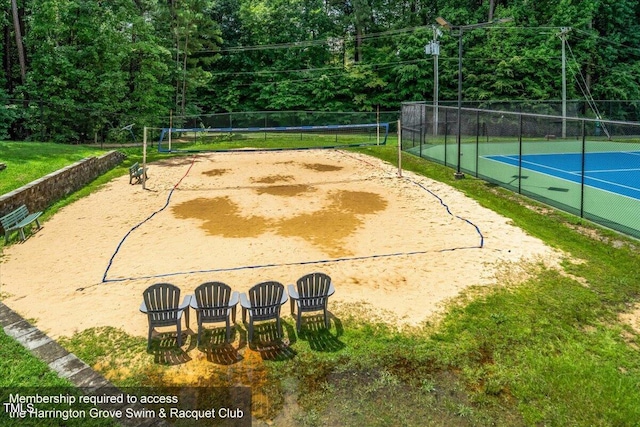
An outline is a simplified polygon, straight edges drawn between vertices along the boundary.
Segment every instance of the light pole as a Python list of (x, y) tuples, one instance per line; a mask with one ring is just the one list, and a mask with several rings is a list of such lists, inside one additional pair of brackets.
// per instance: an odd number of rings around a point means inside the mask
[(465, 177), (461, 170), (461, 119), (462, 97), (462, 65), (463, 43), (463, 31), (468, 30), (475, 29), (512, 21), (514, 18), (505, 18), (482, 23), (454, 26), (441, 17), (436, 18), (436, 22), (444, 28), (448, 30), (458, 30), (458, 76), (457, 111), (457, 133), (456, 137), (457, 149), (457, 167), (454, 175), (456, 179), (461, 179)]
[(425, 47), (425, 54), (434, 56), (434, 77), (433, 100), (433, 105), (434, 109), (433, 114), (433, 135), (438, 136), (438, 114), (439, 82), (438, 59), (440, 52), (440, 45), (438, 39), (443, 33), (434, 25), (432, 26), (433, 34), (433, 40), (428, 43)]
[(561, 128), (562, 139), (566, 139), (567, 113), (567, 91), (566, 68), (566, 39), (567, 35), (571, 29), (566, 27), (562, 27), (560, 32), (558, 35), (562, 41), (562, 130)]

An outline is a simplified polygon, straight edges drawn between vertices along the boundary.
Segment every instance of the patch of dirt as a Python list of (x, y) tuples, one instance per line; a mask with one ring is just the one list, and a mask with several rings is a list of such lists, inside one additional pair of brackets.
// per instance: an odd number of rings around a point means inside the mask
[(202, 174), (211, 177), (220, 176), (227, 173), (230, 170), (226, 169), (211, 169), (213, 170), (203, 171)]
[(636, 303), (632, 308), (632, 309), (626, 312), (619, 314), (619, 318), (622, 323), (627, 325), (631, 327), (631, 328), (635, 333), (640, 335), (640, 303)]
[(302, 165), (306, 168), (312, 170), (321, 172), (325, 172), (338, 171), (342, 169), (340, 166), (333, 165), (320, 163), (303, 163)]
[(294, 180), (294, 177), (291, 175), (271, 175), (269, 176), (257, 178), (252, 179), (251, 181), (256, 183), (271, 184), (285, 182), (290, 182)]

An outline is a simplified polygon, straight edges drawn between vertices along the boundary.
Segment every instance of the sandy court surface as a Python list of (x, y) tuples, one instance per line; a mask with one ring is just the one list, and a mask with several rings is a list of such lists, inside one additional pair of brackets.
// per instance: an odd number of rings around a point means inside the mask
[(332, 276), (337, 290), (331, 301), (343, 306), (365, 303), (374, 311), (383, 310), (388, 321), (416, 325), (426, 320), (467, 286), (495, 284), (495, 272), (506, 264), (540, 259), (553, 260), (559, 257), (554, 251), (510, 224), (508, 220), (482, 207), (459, 192), (443, 184), (405, 172), (399, 179), (393, 166), (367, 156), (339, 151), (312, 150), (302, 151), (203, 154), (175, 158), (151, 164), (146, 188), (128, 184), (128, 177), (117, 178), (89, 196), (62, 209), (26, 242), (6, 247), (0, 269), (0, 288), (5, 303), (53, 337), (66, 336), (91, 327), (114, 326), (134, 335), (146, 336), (146, 318), (138, 310), (144, 289), (155, 282), (169, 282), (179, 286), (184, 294), (190, 294), (202, 281), (221, 280), (242, 293), (261, 280), (277, 280), (287, 285), (308, 272), (323, 271)]

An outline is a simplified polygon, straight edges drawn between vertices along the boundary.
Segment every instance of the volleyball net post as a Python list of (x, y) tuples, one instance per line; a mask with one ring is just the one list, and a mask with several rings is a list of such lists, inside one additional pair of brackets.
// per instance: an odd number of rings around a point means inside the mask
[(398, 164), (398, 177), (402, 177), (402, 155), (401, 134), (401, 120), (397, 120), (397, 142)]
[(146, 169), (147, 171), (146, 163), (147, 141), (147, 127), (145, 126), (143, 130), (143, 149), (142, 170), (142, 186), (143, 190), (146, 190)]
[(171, 130), (173, 127), (173, 112), (171, 109), (170, 111), (169, 125), (168, 144), (168, 151), (171, 152), (172, 133)]

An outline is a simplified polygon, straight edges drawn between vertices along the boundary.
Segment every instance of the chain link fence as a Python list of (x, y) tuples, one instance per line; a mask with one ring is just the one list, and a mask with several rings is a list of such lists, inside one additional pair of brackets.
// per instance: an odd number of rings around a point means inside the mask
[(404, 151), (435, 161), (618, 231), (640, 239), (640, 153), (640, 123), (601, 120), (506, 111), (500, 111), (442, 106), (436, 107), (422, 103), (405, 103), (401, 108), (401, 144)]

